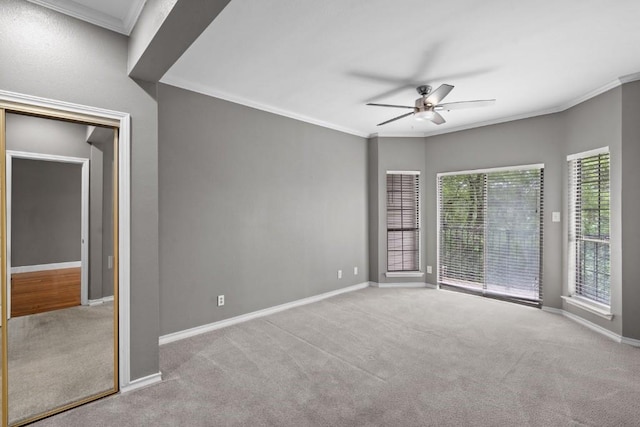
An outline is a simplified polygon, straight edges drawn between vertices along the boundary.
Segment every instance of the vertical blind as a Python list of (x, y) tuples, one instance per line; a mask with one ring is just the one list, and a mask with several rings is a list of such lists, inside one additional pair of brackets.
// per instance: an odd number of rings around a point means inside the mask
[(413, 173), (387, 173), (387, 271), (391, 272), (406, 271), (419, 271), (420, 216), (419, 209), (419, 174)]
[(439, 210), (440, 214), (439, 235), (439, 279), (442, 284), (475, 288), (484, 292), (535, 301), (542, 300), (541, 285), (542, 260), (543, 168), (506, 170), (483, 173), (444, 175), (439, 177)]
[(608, 305), (610, 301), (610, 162), (609, 153), (607, 152), (586, 157), (569, 160), (570, 181), (569, 179), (570, 243), (575, 269), (572, 273), (574, 282), (575, 294)]

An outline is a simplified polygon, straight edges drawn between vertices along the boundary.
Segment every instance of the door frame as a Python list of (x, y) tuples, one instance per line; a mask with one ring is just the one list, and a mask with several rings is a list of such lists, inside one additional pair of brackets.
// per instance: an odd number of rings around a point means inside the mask
[[(0, 90), (0, 124), (4, 123), (4, 115), (6, 111), (73, 121), (77, 121), (117, 128), (117, 135), (115, 139), (117, 143), (115, 170), (117, 178), (116, 198), (118, 227), (117, 233), (118, 243), (113, 250), (117, 250), (117, 265), (114, 265), (114, 272), (118, 277), (118, 351), (117, 360), (119, 390), (131, 388), (130, 337), (130, 274), (131, 258), (130, 254), (131, 240), (131, 201), (131, 117), (129, 113), (122, 112), (61, 101), (13, 92)], [(4, 135), (0, 135), (0, 148), (4, 148)], [(4, 156), (0, 156), (0, 162), (6, 162)], [(0, 275), (0, 280), (5, 281), (6, 277)], [(3, 377), (3, 388), (7, 386)], [(6, 357), (1, 363), (6, 364)]]
[(6, 214), (7, 232), (7, 250), (6, 254), (7, 264), (7, 296), (6, 300), (7, 304), (7, 320), (11, 317), (11, 273), (12, 247), (11, 243), (12, 233), (12, 215), (11, 211), (12, 205), (12, 162), (14, 158), (32, 160), (74, 164), (81, 165), (81, 259), (81, 305), (88, 305), (88, 275), (89, 271), (88, 258), (89, 254), (88, 252), (90, 235), (88, 230), (89, 224), (89, 158), (84, 158), (54, 155), (41, 153), (6, 150), (6, 202), (7, 210)]

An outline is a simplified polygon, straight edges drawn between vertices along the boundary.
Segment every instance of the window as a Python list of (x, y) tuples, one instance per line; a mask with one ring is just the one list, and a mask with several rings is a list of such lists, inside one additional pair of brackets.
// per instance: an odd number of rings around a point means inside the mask
[(569, 235), (570, 285), (573, 294), (604, 305), (610, 305), (610, 158), (608, 148), (575, 155), (568, 158), (569, 176)]
[(420, 270), (420, 233), (419, 172), (397, 172), (387, 172), (387, 272), (416, 272)]
[(504, 168), (475, 172), (467, 172), (438, 175), (439, 227), (438, 231), (439, 255), (439, 282), (446, 285), (475, 290), (483, 293), (538, 303), (542, 298), (541, 284), (542, 258), (542, 247), (543, 169), (541, 164), (514, 168)]

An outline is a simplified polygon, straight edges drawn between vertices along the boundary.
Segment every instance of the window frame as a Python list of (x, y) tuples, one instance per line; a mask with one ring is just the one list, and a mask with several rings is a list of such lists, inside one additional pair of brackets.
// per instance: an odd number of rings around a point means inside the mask
[[(385, 174), (385, 209), (386, 247), (386, 270), (385, 277), (421, 277), (424, 275), (422, 267), (422, 256), (423, 252), (422, 243), (423, 232), (422, 221), (422, 194), (421, 196), (422, 184), (421, 171), (415, 170), (387, 170)], [(389, 270), (389, 230), (388, 215), (389, 211), (388, 200), (388, 192), (387, 179), (388, 175), (410, 175), (417, 178), (417, 229), (418, 233), (417, 242), (417, 248), (418, 270)]]
[[(578, 242), (592, 242), (596, 240), (589, 238), (579, 239), (576, 231), (578, 214), (577, 209), (576, 188), (579, 184), (575, 179), (573, 170), (574, 162), (605, 154), (608, 155), (609, 168), (608, 184), (609, 214), (608, 218), (609, 228), (609, 240), (597, 239), (597, 244), (606, 244), (609, 252), (609, 271), (611, 271), (611, 153), (608, 146), (578, 153), (567, 156), (567, 189), (568, 207), (567, 222), (568, 232), (566, 236), (567, 240), (568, 280), (568, 297), (562, 297), (566, 302), (583, 308), (593, 313), (609, 319), (613, 317), (611, 313), (611, 276), (609, 272), (608, 289), (609, 299), (607, 303), (580, 293), (577, 286), (577, 276), (579, 272), (578, 257)], [(599, 225), (601, 218), (599, 214)]]

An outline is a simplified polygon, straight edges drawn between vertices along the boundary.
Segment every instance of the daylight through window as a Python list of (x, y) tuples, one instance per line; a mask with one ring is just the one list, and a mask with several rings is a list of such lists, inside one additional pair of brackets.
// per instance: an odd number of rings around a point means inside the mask
[(569, 187), (570, 234), (569, 257), (573, 262), (573, 267), (570, 272), (570, 280), (573, 286), (574, 294), (608, 306), (610, 302), (610, 160), (608, 148), (596, 153), (592, 152), (570, 158), (568, 162), (570, 178)]

